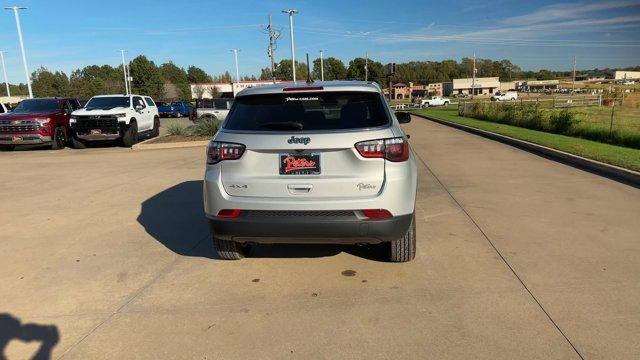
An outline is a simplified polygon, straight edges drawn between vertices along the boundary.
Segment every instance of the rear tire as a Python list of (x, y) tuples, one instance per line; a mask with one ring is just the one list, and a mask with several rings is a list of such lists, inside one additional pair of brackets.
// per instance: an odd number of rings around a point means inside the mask
[(243, 247), (240, 243), (233, 241), (219, 239), (214, 236), (213, 239), (214, 245), (217, 253), (220, 258), (226, 260), (239, 260), (246, 257), (248, 249), (247, 246)]
[(416, 246), (416, 236), (415, 215), (414, 213), (411, 224), (405, 235), (401, 238), (390, 243), (390, 262), (407, 262), (412, 260), (415, 258)]
[(121, 140), (122, 145), (125, 147), (131, 147), (138, 142), (138, 131), (137, 124), (135, 121), (131, 121), (124, 134)]
[(56, 127), (54, 131), (54, 135), (52, 139), (51, 149), (54, 150), (59, 150), (64, 149), (66, 142), (67, 142), (66, 137), (66, 133), (64, 127), (60, 126)]

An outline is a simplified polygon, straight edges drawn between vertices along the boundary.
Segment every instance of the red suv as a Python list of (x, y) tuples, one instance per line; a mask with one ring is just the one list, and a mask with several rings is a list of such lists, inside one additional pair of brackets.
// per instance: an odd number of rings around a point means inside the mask
[(0, 114), (0, 147), (11, 150), (17, 145), (47, 145), (54, 149), (62, 149), (68, 141), (71, 133), (69, 122), (70, 114), (75, 110), (81, 107), (78, 99), (66, 98), (36, 98), (22, 100), (11, 113)]

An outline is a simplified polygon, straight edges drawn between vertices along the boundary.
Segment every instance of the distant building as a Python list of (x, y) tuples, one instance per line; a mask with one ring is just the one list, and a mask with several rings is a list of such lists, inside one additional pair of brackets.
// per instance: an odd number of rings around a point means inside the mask
[[(204, 98), (205, 99), (211, 99), (212, 90), (214, 86), (218, 93), (217, 97), (234, 97), (237, 93), (246, 88), (274, 84), (270, 79), (265, 81), (247, 81), (224, 83), (212, 83), (190, 84), (192, 99)], [(290, 81), (283, 81), (277, 80), (276, 83), (288, 82)]]
[(13, 96), (9, 97), (5, 96), (0, 97), (0, 102), (6, 105), (6, 104), (10, 104), (14, 105), (17, 104), (23, 100), (27, 99), (29, 97), (20, 95), (21, 96)]
[(546, 90), (548, 89), (553, 90), (559, 88), (559, 80), (529, 80), (524, 82), (523, 87), (523, 91), (542, 90)]
[(428, 94), (431, 94), (435, 96), (443, 96), (444, 92), (443, 83), (432, 83), (427, 85), (427, 90)]
[(502, 91), (515, 90), (519, 88), (520, 83), (515, 81), (510, 81), (506, 82), (500, 82), (499, 90)]
[[(414, 97), (422, 97), (426, 96), (429, 92), (427, 86), (423, 85), (417, 85), (411, 82), (409, 84), (401, 83), (397, 83), (392, 85), (392, 98), (397, 100), (406, 99), (410, 99)], [(384, 93), (388, 95), (388, 90), (385, 89)]]
[(464, 94), (469, 95), (473, 93), (475, 95), (490, 95), (500, 88), (500, 83), (498, 77), (491, 77), (487, 78), (476, 78), (475, 80), (472, 78), (457, 79), (453, 79), (453, 94), (457, 95)]
[(640, 80), (640, 71), (615, 71), (614, 75), (614, 79), (617, 80)]

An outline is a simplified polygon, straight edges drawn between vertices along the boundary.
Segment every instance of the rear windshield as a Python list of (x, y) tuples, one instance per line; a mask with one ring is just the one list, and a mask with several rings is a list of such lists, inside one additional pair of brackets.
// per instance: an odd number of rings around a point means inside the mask
[(300, 131), (315, 130), (338, 130), (368, 128), (381, 126), (389, 124), (390, 120), (380, 97), (377, 93), (351, 92), (325, 92), (321, 93), (289, 93), (246, 96), (236, 98), (234, 106), (227, 118), (224, 128), (230, 130), (277, 131), (296, 130)]

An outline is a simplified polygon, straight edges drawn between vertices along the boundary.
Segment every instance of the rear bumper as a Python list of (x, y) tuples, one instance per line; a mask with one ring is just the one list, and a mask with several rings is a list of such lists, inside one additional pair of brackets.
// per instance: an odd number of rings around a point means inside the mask
[[(0, 145), (34, 145), (47, 144), (52, 141), (51, 136), (46, 136), (38, 134), (12, 134), (2, 133), (0, 136)], [(14, 141), (14, 137), (19, 137), (23, 140)]]
[(257, 217), (244, 215), (234, 219), (208, 218), (209, 226), (213, 235), (221, 239), (242, 242), (269, 243), (332, 243), (337, 244), (374, 243), (389, 242), (401, 238), (408, 230), (414, 214), (408, 214), (384, 219), (371, 220), (354, 217), (275, 217), (271, 216)]

